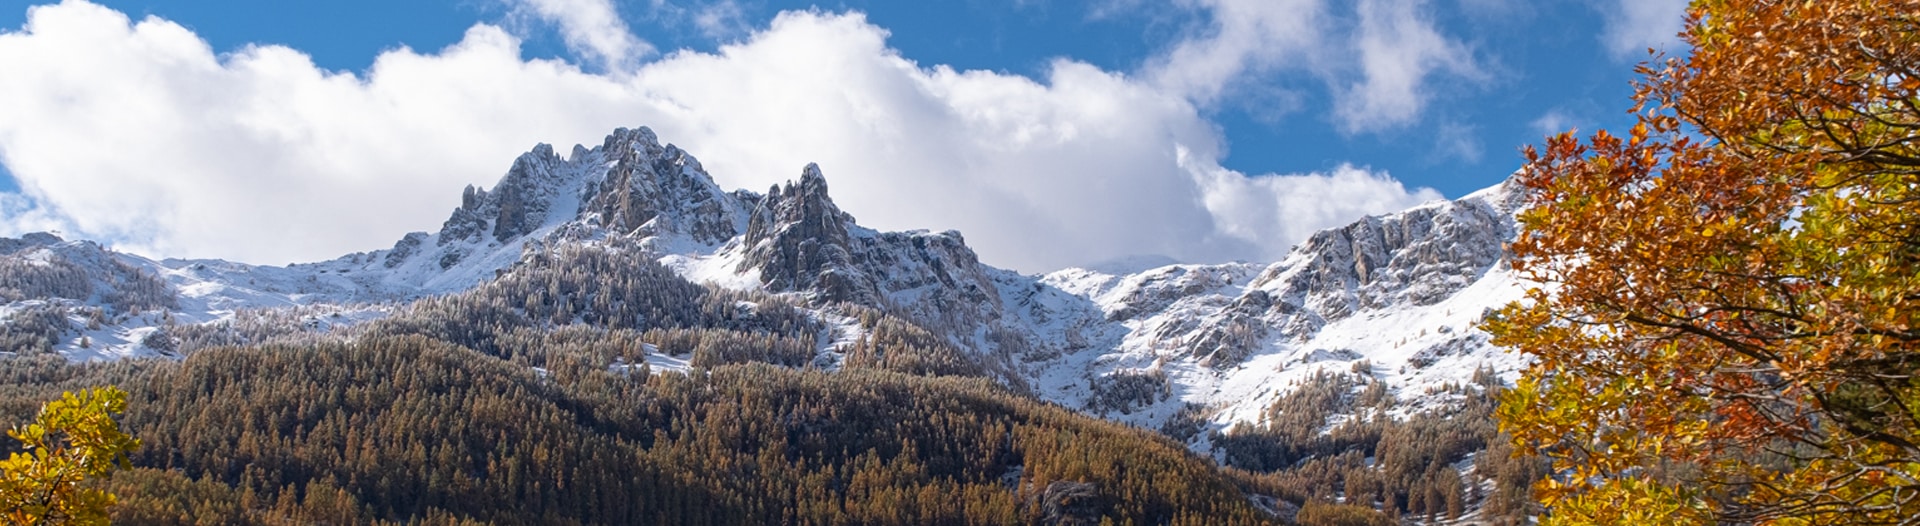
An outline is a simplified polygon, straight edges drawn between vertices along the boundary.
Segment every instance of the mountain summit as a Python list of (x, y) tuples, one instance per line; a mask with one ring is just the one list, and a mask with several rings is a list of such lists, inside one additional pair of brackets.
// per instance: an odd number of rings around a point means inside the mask
[[(492, 188), (469, 187), (438, 231), (409, 233), (388, 249), (286, 267), (261, 267), (214, 260), (149, 260), (40, 236), (0, 241), (0, 265), (78, 273), (98, 294), (66, 293), (0, 282), (7, 332), (33, 335), (47, 348), (79, 360), (176, 354), (164, 339), (146, 338), (169, 324), (188, 326), (228, 323), (251, 313), (293, 308), (306, 330), (323, 332), (383, 318), (407, 302), (465, 291), (513, 274), (541, 255), (577, 247), (637, 252), (686, 281), (709, 288), (785, 296), (834, 329), (820, 336), (818, 364), (829, 367), (871, 329), (855, 319), (858, 308), (896, 316), (984, 363), (1003, 383), (1065, 406), (1151, 428), (1196, 417), (1215, 428), (1262, 421), (1269, 406), (1311, 377), (1336, 373), (1393, 387), (1421, 407), (1446, 405), (1448, 397), (1423, 395), (1466, 381), (1478, 371), (1511, 372), (1520, 364), (1487, 344), (1476, 323), (1488, 310), (1518, 298), (1522, 287), (1505, 265), (1504, 244), (1513, 238), (1518, 195), (1503, 186), (1319, 232), (1277, 262), (1200, 265), (1141, 259), (1105, 270), (1068, 269), (1034, 277), (982, 264), (959, 232), (879, 232), (863, 227), (832, 201), (826, 176), (817, 165), (805, 165), (795, 179), (761, 193), (721, 190), (693, 156), (643, 128), (616, 130), (597, 147), (575, 146), (565, 158), (545, 143), (520, 156)], [(105, 323), (22, 322), (47, 309), (100, 309)], [(137, 316), (118, 291), (140, 289)], [(1190, 435), (1191, 446), (1205, 448), (1206, 436)]]

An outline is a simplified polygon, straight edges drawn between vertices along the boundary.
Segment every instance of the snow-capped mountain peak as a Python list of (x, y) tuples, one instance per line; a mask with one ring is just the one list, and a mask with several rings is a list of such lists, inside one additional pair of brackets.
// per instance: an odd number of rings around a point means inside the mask
[[(1102, 270), (1069, 269), (1033, 277), (984, 265), (958, 232), (879, 232), (861, 226), (833, 202), (823, 170), (809, 163), (795, 179), (761, 193), (722, 190), (693, 156), (641, 128), (616, 130), (596, 147), (576, 146), (564, 157), (544, 143), (520, 156), (492, 188), (467, 187), (438, 231), (406, 234), (392, 248), (281, 268), (202, 260), (151, 261), (129, 256), (105, 256), (154, 279), (179, 298), (180, 319), (195, 323), (224, 319), (239, 309), (338, 304), (349, 320), (380, 316), (381, 308), (364, 306), (466, 290), (510, 272), (525, 260), (574, 243), (638, 249), (691, 282), (795, 296), (826, 320), (841, 303), (857, 304), (907, 319), (990, 362), (1010, 385), (1029, 386), (1035, 396), (1137, 424), (1155, 427), (1197, 407), (1217, 426), (1258, 420), (1266, 406), (1306, 375), (1331, 369), (1369, 375), (1411, 394), (1467, 378), (1482, 366), (1512, 372), (1519, 362), (1491, 347), (1474, 325), (1486, 310), (1520, 297), (1520, 282), (1506, 270), (1504, 245), (1514, 237), (1519, 193), (1504, 186), (1359, 221), (1313, 235), (1278, 263), (1179, 264), (1144, 257)], [(32, 255), (67, 243), (31, 235), (20, 240), (0, 240), (0, 263), (18, 266), (56, 257)], [(20, 292), (17, 286), (3, 315), (21, 312), (23, 301), (47, 301), (45, 291)], [(110, 265), (82, 266), (84, 272), (107, 276)]]

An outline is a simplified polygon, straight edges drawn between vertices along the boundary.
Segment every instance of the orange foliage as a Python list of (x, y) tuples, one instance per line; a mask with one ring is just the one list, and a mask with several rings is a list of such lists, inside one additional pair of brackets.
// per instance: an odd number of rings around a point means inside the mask
[[(1488, 322), (1497, 342), (1537, 358), (1497, 414), (1522, 451), (1550, 455), (1563, 475), (1538, 486), (1549, 505), (1564, 504), (1547, 522), (1620, 523), (1625, 511), (1667, 510), (1669, 522), (1835, 523), (1896, 522), (1920, 515), (1920, 333), (1914, 317), (1920, 310), (1920, 74), (1920, 0), (1700, 0), (1691, 7), (1686, 38), (1694, 53), (1644, 66), (1636, 92), (1638, 123), (1625, 137), (1600, 131), (1584, 142), (1562, 133), (1534, 152), (1520, 177), (1534, 204), (1520, 219), (1527, 228), (1514, 245), (1514, 268), (1545, 284)], [(1598, 495), (1631, 495), (1644, 505), (1585, 507)]]

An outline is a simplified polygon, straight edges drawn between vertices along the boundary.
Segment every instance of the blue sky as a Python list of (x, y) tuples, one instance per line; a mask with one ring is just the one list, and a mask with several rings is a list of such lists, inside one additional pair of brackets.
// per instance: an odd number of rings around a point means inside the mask
[[(484, 40), (473, 28), (490, 27), (516, 44), (521, 64), (554, 64), (603, 83), (602, 88), (556, 88), (554, 98), (577, 89), (624, 88), (676, 103), (556, 125), (535, 114), (476, 118), (466, 127), (540, 131), (485, 135), (486, 141), (453, 142), (423, 125), (418, 136), (393, 131), (384, 142), (419, 142), (418, 152), (446, 148), (448, 157), (488, 144), (525, 144), (487, 153), (483, 161), (438, 171), (398, 169), (378, 179), (392, 181), (434, 171), (402, 185), (352, 179), (311, 182), (340, 170), (329, 158), (407, 156), (272, 140), (235, 158), (214, 147), (260, 131), (260, 116), (189, 95), (125, 109), (108, 94), (41, 120), (10, 122), (0, 107), (0, 209), (11, 231), (51, 226), (158, 255), (229, 257), (272, 264), (377, 248), (406, 231), (435, 228), (462, 181), (488, 185), (530, 141), (597, 144), (602, 122), (654, 126), (664, 141), (684, 143), (724, 185), (763, 188), (765, 182), (792, 177), (809, 144), (825, 151), (849, 146), (797, 140), (763, 150), (767, 137), (728, 130), (757, 126), (753, 117), (687, 118), (694, 125), (646, 122), (677, 107), (699, 107), (658, 94), (699, 87), (655, 86), (689, 67), (779, 69), (777, 57), (754, 63), (747, 51), (757, 45), (817, 46), (827, 54), (875, 51), (858, 43), (883, 35), (875, 59), (906, 62), (905, 80), (876, 82), (874, 90), (917, 83), (923, 98), (892, 104), (891, 92), (848, 88), (846, 98), (824, 89), (825, 104), (856, 96), (874, 100), (893, 133), (953, 128), (901, 146), (878, 145), (882, 160), (857, 160), (874, 149), (818, 154), (844, 208), (881, 228), (961, 228), (989, 261), (1034, 270), (1153, 253), (1187, 260), (1270, 259), (1306, 232), (1433, 197), (1462, 195), (1501, 180), (1521, 163), (1517, 150), (1554, 129), (1619, 127), (1628, 123), (1631, 70), (1648, 46), (1675, 47), (1679, 0), (957, 0), (936, 2), (458, 0), (448, 2), (99, 1), (134, 36), (115, 53), (87, 38), (59, 39), (75, 56), (66, 67), (20, 57), (77, 29), (30, 28), (27, 9), (0, 9), (0, 64), (23, 74), (10, 94), (0, 80), (0, 93), (27, 105), (73, 71), (99, 60), (98, 82), (151, 82), (188, 68), (161, 63), (146, 78), (121, 73), (129, 49), (202, 39), (211, 54), (209, 78), (272, 78), (291, 69), (242, 68), (249, 50), (274, 45), (309, 57), (313, 72), (262, 83), (351, 81), (379, 93), (377, 77), (400, 78), (403, 66), (374, 71), (377, 58), (405, 46), (415, 57), (448, 58), (450, 49)], [(312, 227), (326, 213), (287, 214), (292, 229), (325, 241), (258, 249), (225, 239), (245, 238), (262, 207), (182, 211), (203, 192), (227, 199), (275, 200), (265, 180), (358, 192), (419, 193), (427, 212), (361, 214), (380, 220)], [(1175, 183), (1142, 166), (1142, 174), (1101, 178), (1097, 186), (1138, 182), (1142, 191), (1186, 192), (1195, 210), (1113, 189), (1100, 203), (1071, 204), (1067, 213), (1031, 210), (1086, 182), (1020, 183), (1075, 171), (1110, 171), (1116, 167), (1076, 159), (1106, 159), (1105, 148), (1130, 148), (1140, 141), (1083, 139), (1096, 126), (1140, 126), (1136, 138), (1166, 137), (1163, 171), (1186, 171)], [(234, 116), (246, 131), (117, 116), (99, 126), (154, 128), (134, 136), (157, 143), (199, 137), (191, 144), (127, 150), (127, 165), (67, 165), (46, 150), (102, 146), (72, 140), (6, 140), (44, 132), (45, 137), (88, 137), (86, 130), (51, 130), (76, 112)], [(1111, 86), (1117, 100), (1156, 101), (1138, 120), (1076, 107), (1065, 77), (1083, 74), (1090, 86)], [(938, 191), (941, 183), (985, 187), (976, 206), (888, 206), (919, 190)], [(1065, 144), (1034, 148), (980, 146), (991, 130), (1071, 130)], [(975, 171), (1023, 171), (991, 160), (997, 154), (1039, 167), (1031, 175), (980, 178), (963, 168), (927, 167), (912, 156), (917, 150), (970, 166)], [(139, 39), (142, 20), (163, 19), (186, 31)], [(915, 119), (923, 104), (946, 105), (961, 123)], [(299, 120), (264, 127), (301, 136), (329, 133)], [(157, 197), (97, 196), (121, 185), (151, 186)], [(1169, 208), (1140, 223), (1111, 220), (1143, 206)], [(1027, 97), (1006, 82), (1031, 83), (1047, 92), (1029, 97), (979, 103), (977, 97)], [(104, 172), (83, 187), (54, 173)], [(1038, 104), (1032, 113), (1000, 116), (992, 108)], [(233, 95), (271, 105), (274, 89)], [(234, 189), (233, 180), (263, 185), (258, 195)], [(758, 73), (715, 73), (726, 84)], [(354, 113), (318, 108), (301, 116)], [(977, 219), (1006, 209), (1009, 220)], [(91, 95), (62, 95), (38, 107)], [(1106, 230), (1074, 222), (1117, 224)]]

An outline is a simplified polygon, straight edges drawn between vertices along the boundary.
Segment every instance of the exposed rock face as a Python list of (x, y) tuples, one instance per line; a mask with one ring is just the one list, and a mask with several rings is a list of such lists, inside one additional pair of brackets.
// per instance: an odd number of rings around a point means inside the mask
[(956, 337), (956, 343), (966, 344), (960, 335), (971, 334), (999, 319), (1000, 306), (990, 267), (981, 264), (958, 232), (877, 232), (858, 226), (852, 216), (840, 210), (831, 200), (825, 179), (816, 164), (804, 168), (799, 180), (771, 188), (751, 214), (741, 245), (747, 249), (738, 271), (757, 271), (765, 288), (775, 291), (812, 293), (819, 301), (848, 302), (889, 310)]
[[(1517, 233), (1512, 214), (1518, 205), (1517, 194), (1498, 189), (1467, 199), (1431, 204), (1395, 214), (1365, 218), (1347, 226), (1315, 233), (1286, 259), (1265, 268), (1230, 305), (1211, 315), (1183, 341), (1210, 365), (1233, 366), (1245, 356), (1246, 344), (1273, 333), (1303, 342), (1331, 322), (1343, 320), (1358, 313), (1400, 307), (1434, 305), (1478, 281), (1505, 258), (1505, 244)], [(1138, 302), (1150, 308), (1157, 302)]]
[(880, 296), (872, 280), (856, 267), (851, 253), (849, 227), (854, 220), (830, 201), (826, 180), (816, 165), (809, 164), (803, 171), (799, 181), (772, 188), (752, 212), (742, 245), (749, 248), (739, 270), (759, 269), (762, 282), (768, 289), (778, 291), (811, 291), (828, 301), (844, 301), (869, 305), (878, 304)]
[(1108, 313), (1108, 319), (1114, 321), (1125, 321), (1146, 313), (1162, 311), (1180, 300), (1214, 292), (1237, 283), (1244, 284), (1247, 278), (1246, 269), (1232, 266), (1193, 266), (1171, 265), (1141, 272), (1129, 277), (1125, 293), (1117, 302), (1118, 308)]
[(503, 242), (530, 233), (544, 222), (550, 208), (558, 204), (553, 193), (558, 190), (554, 167), (562, 162), (549, 145), (543, 144), (517, 159), (513, 168), (491, 194), (496, 210), (492, 233), (496, 241)]
[(664, 258), (675, 256), (728, 261), (731, 273), (753, 277), (761, 289), (805, 294), (819, 305), (848, 302), (894, 312), (948, 335), (959, 345), (987, 350), (986, 335), (1018, 347), (1031, 333), (1000, 324), (1003, 309), (997, 283), (1019, 276), (983, 265), (958, 232), (878, 232), (861, 227), (832, 201), (825, 176), (817, 165), (806, 165), (798, 179), (772, 188), (764, 196), (745, 191), (723, 192), (692, 155), (672, 145), (662, 145), (651, 129), (622, 129), (593, 149), (578, 146), (564, 159), (544, 144), (521, 156), (493, 189), (468, 187), (439, 232), (409, 234), (389, 250), (321, 264), (376, 262), (387, 276), (359, 274), (355, 277), (390, 295), (412, 295), (406, 284), (425, 284), (428, 291), (474, 285), (518, 260), (522, 250), (547, 250), (562, 244), (619, 236), (640, 241), (637, 245)]
[[(384, 266), (390, 268), (397, 266), (417, 252), (425, 242), (428, 236), (425, 232), (413, 232), (406, 235), (390, 249), (382, 259)], [(473, 187), (469, 186), (468, 197), (473, 195)], [(462, 210), (468, 210), (467, 206), (463, 205)], [(456, 215), (461, 211), (457, 210)]]
[(1040, 284), (1065, 292), (1069, 299), (1044, 305), (1010, 305), (1009, 318), (1046, 321), (1026, 340), (1059, 353), (1040, 352), (1021, 366), (1034, 378), (1035, 390), (1077, 407), (1101, 393), (1064, 379), (1117, 377), (1164, 370), (1175, 394), (1170, 400), (1104, 415), (1148, 427), (1160, 425), (1189, 404), (1205, 407), (1215, 425), (1257, 421), (1265, 408), (1295, 382), (1320, 370), (1376, 376), (1422, 405), (1427, 388), (1462, 381), (1483, 365), (1505, 373), (1518, 369), (1520, 360), (1493, 347), (1475, 326), (1486, 311), (1519, 298), (1525, 287), (1505, 266), (1505, 245), (1517, 232), (1513, 217), (1522, 196), (1502, 186), (1453, 201), (1431, 203), (1402, 212), (1367, 218), (1314, 235), (1283, 260), (1269, 264), (1174, 265), (1122, 276), (1072, 268), (1041, 277)]
[(1516, 231), (1512, 217), (1517, 193), (1495, 192), (1479, 198), (1426, 206), (1387, 216), (1368, 217), (1347, 226), (1316, 233), (1295, 252), (1295, 258), (1305, 259), (1292, 265), (1276, 264), (1255, 280), (1254, 287), (1276, 289), (1282, 297), (1301, 298), (1300, 305), (1329, 320), (1341, 319), (1361, 309), (1376, 309), (1397, 304), (1430, 305), (1464, 288), (1505, 256), (1504, 244), (1512, 239)]
[[(598, 219), (598, 225), (616, 233), (634, 234), (640, 236), (683, 235), (700, 244), (722, 243), (738, 235), (735, 214), (744, 207), (737, 197), (721, 191), (697, 160), (676, 146), (660, 144), (651, 130), (643, 127), (637, 130), (619, 129), (597, 150), (610, 166), (601, 180), (586, 185), (583, 213)], [(575, 158), (591, 157), (589, 152), (577, 151)]]
[(605, 139), (604, 145), (590, 150), (577, 145), (568, 159), (560, 158), (549, 145), (541, 144), (518, 158), (510, 170), (491, 191), (469, 186), (463, 193), (461, 206), (452, 212), (436, 239), (441, 246), (460, 241), (474, 242), (482, 232), (490, 234), (492, 243), (505, 244), (547, 227), (573, 222), (614, 233), (645, 236), (684, 235), (699, 243), (722, 243), (738, 234), (734, 217), (738, 199), (720, 190), (696, 159), (673, 145), (662, 146), (650, 129), (619, 129)]
[[(875, 288), (883, 293), (892, 309), (933, 329), (946, 332), (957, 340), (963, 340), (992, 328), (1001, 320), (1003, 308), (996, 278), (1001, 274), (1012, 274), (982, 264), (958, 232), (897, 232), (877, 233), (862, 229), (862, 234), (854, 237), (853, 259), (875, 282)], [(978, 341), (966, 344), (983, 352), (987, 350)]]
[(1053, 526), (1093, 526), (1099, 524), (1106, 505), (1095, 484), (1086, 482), (1068, 481), (1057, 481), (1048, 485), (1039, 495), (1041, 503), (1041, 524)]
[(439, 231), (410, 233), (388, 250), (315, 264), (324, 267), (379, 261), (383, 276), (362, 275), (358, 285), (338, 292), (367, 299), (450, 291), (473, 286), (517, 261), (522, 251), (531, 246), (551, 247), (554, 243), (597, 239), (612, 235), (652, 240), (662, 251), (686, 248), (679, 245), (716, 246), (738, 236), (745, 225), (745, 215), (759, 197), (747, 192), (726, 193), (718, 187), (696, 159), (674, 145), (662, 145), (650, 129), (617, 129), (598, 147), (575, 146), (565, 159), (545, 143), (520, 156), (492, 189), (469, 186), (462, 191), (460, 205), (451, 212)]
[(1202, 320), (1199, 329), (1185, 339), (1191, 356), (1198, 358), (1201, 365), (1211, 367), (1222, 367), (1240, 364), (1250, 353), (1260, 348), (1271, 332), (1271, 327), (1262, 316), (1274, 305), (1270, 295), (1263, 290), (1255, 289), (1247, 292), (1228, 306)]

